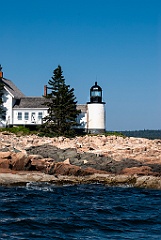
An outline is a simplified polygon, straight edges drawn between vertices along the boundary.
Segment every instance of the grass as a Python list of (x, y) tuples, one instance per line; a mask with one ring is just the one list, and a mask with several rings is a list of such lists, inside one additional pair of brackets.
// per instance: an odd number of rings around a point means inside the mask
[(23, 126), (15, 126), (17, 127), (2, 128), (1, 127), (0, 132), (3, 132), (7, 134), (8, 133), (12, 133), (18, 136), (29, 135), (34, 133), (34, 131), (32, 131), (28, 128)]
[[(38, 128), (33, 130), (28, 128), (24, 126), (14, 126), (16, 127), (0, 128), (0, 132), (4, 132), (4, 134), (7, 134), (12, 133), (18, 136), (20, 136), (31, 135), (36, 134), (41, 137), (45, 136), (48, 137), (59, 137), (59, 136), (53, 133), (48, 132), (48, 133), (44, 134), (46, 133), (40, 132), (42, 131)], [(110, 136), (115, 136), (124, 137), (126, 136), (119, 132), (104, 132), (106, 133), (96, 134), (82, 134), (84, 135), (78, 134), (80, 133), (74, 135), (73, 137), (78, 136), (83, 136), (87, 135), (92, 136), (97, 136), (101, 135)], [(63, 136), (67, 137), (71, 137), (72, 135), (67, 136), (65, 135)]]

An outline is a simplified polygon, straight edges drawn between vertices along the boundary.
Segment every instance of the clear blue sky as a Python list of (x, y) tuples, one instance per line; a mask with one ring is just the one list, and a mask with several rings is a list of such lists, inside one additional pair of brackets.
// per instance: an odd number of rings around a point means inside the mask
[(103, 99), (106, 103), (106, 124), (107, 130), (131, 130), (154, 129), (161, 129), (161, 0), (0, 0), (0, 62), (3, 67), (4, 77), (13, 81), (26, 96), (41, 96), (43, 93), (43, 87), (51, 77), (55, 68), (60, 64), (67, 84), (74, 88), (77, 101), (81, 104), (89, 101), (89, 90), (96, 80), (103, 90)]

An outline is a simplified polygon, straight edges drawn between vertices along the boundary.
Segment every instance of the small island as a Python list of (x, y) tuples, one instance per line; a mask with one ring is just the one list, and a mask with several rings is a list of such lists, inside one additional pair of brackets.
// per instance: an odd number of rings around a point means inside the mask
[[(60, 65), (53, 71), (53, 75), (44, 88), (44, 95), (40, 97), (27, 97), (17, 88), (13, 82), (3, 77), (2, 68), (0, 64), (0, 158), (0, 184), (5, 186), (25, 184), (32, 182), (48, 182), (52, 184), (79, 184), (100, 183), (112, 186), (125, 186), (140, 187), (156, 189), (161, 189), (161, 139), (156, 139), (152, 140), (145, 138), (130, 137), (111, 133), (108, 136), (106, 129), (105, 103), (103, 100), (103, 94), (102, 89), (96, 82), (90, 89), (90, 101), (85, 104), (78, 104), (74, 92), (74, 88), (70, 88), (65, 82), (62, 69)], [(28, 128), (33, 129), (40, 129), (34, 134), (27, 134)], [(14, 132), (17, 128), (23, 132), (21, 133)], [(11, 132), (12, 127), (14, 131)]]
[(77, 136), (73, 138), (59, 137), (55, 137), (51, 138), (47, 137), (41, 137), (34, 135), (19, 136), (15, 134), (7, 132), (0, 132), (0, 185), (6, 186), (17, 185), (24, 185), (30, 182), (47, 182), (53, 184), (80, 184), (101, 183), (110, 186), (125, 186), (155, 189), (161, 189), (161, 139), (151, 140), (143, 138), (125, 137), (112, 135), (108, 136), (102, 135), (93, 135)]

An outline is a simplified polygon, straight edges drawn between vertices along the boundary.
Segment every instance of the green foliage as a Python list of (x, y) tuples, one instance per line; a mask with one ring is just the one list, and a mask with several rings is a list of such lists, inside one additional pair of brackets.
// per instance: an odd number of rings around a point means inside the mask
[(112, 136), (115, 135), (113, 136), (125, 137), (125, 136), (122, 132), (118, 132), (116, 131), (114, 132), (107, 132), (106, 131), (105, 136)]
[(41, 132), (42, 132), (49, 135), (56, 136), (71, 136), (74, 134), (74, 130), (72, 130), (73, 127), (78, 125), (76, 121), (77, 116), (80, 112), (80, 111), (76, 109), (77, 105), (76, 97), (74, 95), (74, 90), (72, 87), (70, 90), (70, 86), (65, 84), (65, 80), (63, 75), (62, 74), (63, 72), (60, 65), (58, 65), (58, 67), (53, 71), (53, 75), (51, 79), (48, 83), (49, 85), (48, 89), (52, 90), (51, 91), (47, 96), (43, 96), (46, 98), (44, 105), (48, 107), (48, 115), (42, 120), (44, 120), (44, 124), (42, 126)]
[[(119, 131), (121, 132), (113, 131), (109, 131), (102, 134), (100, 135), (111, 136), (119, 136), (124, 138), (127, 137), (128, 137), (145, 138), (153, 140), (154, 139), (161, 139), (161, 130), (137, 130), (133, 131)], [(96, 134), (89, 134), (92, 135), (98, 135)]]
[(18, 127), (5, 128), (1, 128), (0, 131), (2, 132), (6, 132), (7, 135), (7, 132), (15, 134), (19, 136), (23, 135), (27, 135), (31, 134), (30, 128), (29, 130), (27, 127), (21, 126), (16, 126)]
[(125, 135), (120, 132), (115, 132), (117, 131), (114, 132), (110, 131), (108, 132), (96, 134), (90, 134), (92, 133), (86, 135), (95, 136), (103, 135), (106, 136), (114, 136), (125, 137)]
[(161, 139), (161, 130), (137, 130), (133, 131), (122, 131), (122, 135), (123, 134), (128, 137), (135, 137), (140, 138), (155, 139)]

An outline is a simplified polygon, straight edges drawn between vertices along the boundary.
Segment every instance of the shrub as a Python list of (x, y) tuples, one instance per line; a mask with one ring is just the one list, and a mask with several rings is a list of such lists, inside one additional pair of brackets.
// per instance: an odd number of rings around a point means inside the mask
[(17, 135), (27, 135), (31, 133), (29, 129), (27, 127), (21, 126), (17, 126), (15, 127), (5, 128), (1, 128), (1, 132), (8, 132), (13, 133)]

